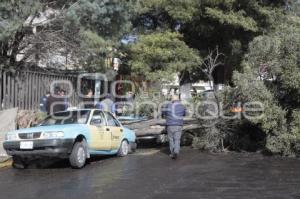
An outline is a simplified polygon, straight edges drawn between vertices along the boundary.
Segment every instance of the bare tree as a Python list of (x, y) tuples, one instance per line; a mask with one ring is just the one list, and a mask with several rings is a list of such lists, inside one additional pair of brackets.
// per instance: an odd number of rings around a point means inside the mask
[(218, 118), (220, 115), (220, 101), (218, 95), (218, 91), (216, 87), (214, 85), (214, 80), (213, 73), (217, 67), (224, 64), (221, 59), (224, 57), (224, 54), (220, 53), (218, 47), (216, 47), (213, 51), (209, 51), (209, 54), (204, 59), (202, 63), (202, 65), (200, 65), (200, 68), (205, 75), (207, 76), (211, 90), (213, 90), (214, 96), (215, 99), (217, 104), (218, 110)]

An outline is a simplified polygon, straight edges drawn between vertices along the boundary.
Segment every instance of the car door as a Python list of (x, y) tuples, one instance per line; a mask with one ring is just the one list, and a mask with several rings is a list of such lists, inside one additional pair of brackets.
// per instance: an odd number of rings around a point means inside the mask
[(106, 123), (105, 117), (102, 111), (98, 110), (95, 110), (92, 114), (90, 121), (91, 137), (91, 141), (90, 148), (93, 150), (111, 150), (112, 144), (112, 139), (111, 141), (112, 135), (112, 134), (109, 128), (107, 128)]
[(112, 145), (112, 150), (115, 150), (119, 148), (122, 140), (124, 136), (123, 135), (123, 128), (117, 119), (109, 112), (104, 112), (105, 116), (106, 116), (107, 124), (107, 129), (108, 127), (112, 134), (111, 147)]

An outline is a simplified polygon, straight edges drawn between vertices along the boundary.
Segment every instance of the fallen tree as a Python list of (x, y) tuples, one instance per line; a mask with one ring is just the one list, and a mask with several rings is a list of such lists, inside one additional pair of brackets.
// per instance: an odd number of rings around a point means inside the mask
[[(135, 131), (137, 137), (149, 136), (154, 135), (158, 135), (166, 133), (165, 130), (166, 124), (166, 120), (164, 119), (152, 119), (148, 120), (144, 120), (138, 121), (131, 122), (133, 121), (126, 121), (122, 122), (123, 125)], [(184, 119), (183, 133), (184, 132), (193, 130), (197, 130), (203, 128), (197, 119), (192, 118), (190, 119)]]

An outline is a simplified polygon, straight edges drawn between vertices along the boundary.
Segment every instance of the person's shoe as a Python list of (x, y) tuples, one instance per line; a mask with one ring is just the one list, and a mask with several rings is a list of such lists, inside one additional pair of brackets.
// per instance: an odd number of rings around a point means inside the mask
[(172, 153), (168, 156), (172, 159), (174, 159), (174, 153)]
[(178, 158), (178, 154), (176, 153), (175, 152), (172, 159), (176, 160)]

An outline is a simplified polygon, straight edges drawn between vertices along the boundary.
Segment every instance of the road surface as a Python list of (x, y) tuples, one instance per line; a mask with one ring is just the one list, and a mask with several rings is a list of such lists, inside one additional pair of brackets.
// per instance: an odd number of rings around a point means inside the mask
[(123, 158), (111, 157), (94, 161), (81, 170), (73, 170), (66, 164), (58, 164), (53, 167), (39, 168), (33, 168), (25, 170), (17, 170), (10, 168), (0, 169), (0, 194), (3, 199), (33, 198), (40, 199), (54, 199), (58, 198), (81, 199), (85, 198), (117, 199), (122, 198), (127, 199), (161, 199), (165, 198), (180, 199), (230, 198), (267, 198), (271, 199), (300, 198), (300, 160), (270, 157), (266, 157), (256, 154), (231, 153), (223, 154), (211, 154), (185, 148), (177, 161), (169, 159), (166, 153), (166, 149), (140, 149), (137, 153)]

